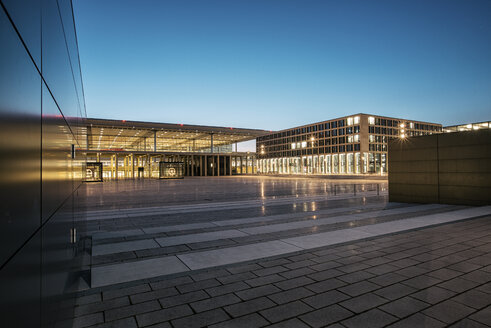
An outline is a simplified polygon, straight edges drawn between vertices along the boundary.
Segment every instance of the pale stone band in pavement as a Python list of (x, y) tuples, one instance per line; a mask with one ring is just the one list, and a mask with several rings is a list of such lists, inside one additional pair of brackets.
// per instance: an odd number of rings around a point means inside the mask
[(285, 254), (297, 251), (348, 242), (393, 233), (445, 223), (488, 215), (491, 215), (491, 206), (468, 208), (439, 214), (427, 215), (400, 220), (347, 229), (333, 231), (247, 245), (217, 249), (173, 256), (96, 267), (92, 268), (92, 287), (96, 287), (165, 275), (192, 270), (212, 267), (257, 259), (270, 256)]

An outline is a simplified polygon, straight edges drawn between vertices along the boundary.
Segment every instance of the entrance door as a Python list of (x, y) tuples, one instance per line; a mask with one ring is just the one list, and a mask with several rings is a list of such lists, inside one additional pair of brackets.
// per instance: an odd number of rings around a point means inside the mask
[(144, 177), (144, 167), (138, 167), (138, 177), (139, 179)]

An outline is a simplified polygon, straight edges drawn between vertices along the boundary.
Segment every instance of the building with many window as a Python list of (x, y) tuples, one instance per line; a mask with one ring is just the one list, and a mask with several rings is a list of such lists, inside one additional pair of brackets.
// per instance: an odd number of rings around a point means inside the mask
[(442, 125), (440, 124), (397, 118), (379, 116), (360, 113), (353, 115), (278, 131), (256, 138), (256, 147), (258, 173), (289, 174), (335, 174), (346, 175), (369, 174), (387, 174), (387, 144), (390, 139), (424, 135), (442, 132)]

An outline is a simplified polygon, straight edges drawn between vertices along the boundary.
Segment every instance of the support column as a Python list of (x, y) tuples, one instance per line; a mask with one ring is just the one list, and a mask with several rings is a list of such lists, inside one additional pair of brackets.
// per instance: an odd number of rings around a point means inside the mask
[(129, 155), (131, 156), (131, 173), (130, 175), (133, 180), (135, 178), (134, 173), (134, 154)]
[(155, 153), (157, 150), (157, 131), (154, 131), (154, 149), (153, 149)]
[(119, 177), (118, 176), (118, 154), (115, 154), (115, 178), (117, 181)]
[(206, 154), (204, 157), (204, 164), (205, 164), (204, 166), (205, 176), (207, 176), (208, 168), (208, 157)]
[(123, 170), (124, 174), (123, 175), (125, 180), (127, 178), (128, 172), (127, 173), (128, 167), (127, 163), (128, 161), (128, 157), (126, 154), (123, 160)]
[(231, 176), (232, 174), (232, 156), (229, 156), (229, 162), (228, 169), (229, 167), (228, 175)]
[(195, 156), (193, 155), (191, 155), (191, 176), (194, 176), (194, 171), (195, 167), (194, 164), (194, 160)]
[(148, 173), (148, 177), (151, 178), (151, 157), (148, 153), (147, 155), (147, 159)]
[(213, 154), (211, 157), (212, 174), (212, 176), (215, 176), (215, 157)]
[(198, 155), (199, 169), (199, 176), (203, 176), (202, 165), (202, 157), (203, 157), (202, 155)]
[(213, 155), (214, 150), (213, 152), (213, 132), (211, 135), (211, 152)]
[(220, 157), (221, 156), (217, 155), (217, 176), (220, 176)]
[(100, 162), (100, 153), (98, 153), (96, 154), (97, 162)]

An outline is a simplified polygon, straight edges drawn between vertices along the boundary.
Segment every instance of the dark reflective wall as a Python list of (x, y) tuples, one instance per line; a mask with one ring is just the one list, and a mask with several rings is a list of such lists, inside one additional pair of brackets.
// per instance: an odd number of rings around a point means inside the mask
[(0, 216), (0, 318), (2, 327), (72, 327), (73, 301), (72, 293), (83, 283), (82, 268), (84, 226), (80, 223), (83, 211), (79, 204), (82, 170), (85, 160), (83, 154), (71, 150), (85, 148), (85, 137), (80, 129), (81, 123), (86, 116), (71, 0), (0, 0)]

